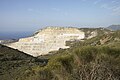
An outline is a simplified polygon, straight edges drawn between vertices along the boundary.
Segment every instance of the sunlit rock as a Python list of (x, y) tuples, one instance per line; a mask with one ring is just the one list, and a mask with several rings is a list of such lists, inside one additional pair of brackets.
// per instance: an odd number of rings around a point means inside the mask
[(66, 41), (73, 40), (80, 40), (84, 38), (85, 37), (85, 33), (83, 31), (79, 30), (76, 28), (71, 28), (55, 27), (47, 27), (47, 28), (37, 31), (32, 37), (28, 37), (19, 39), (19, 41), (17, 42), (12, 43), (8, 44), (6, 44), (7, 46), (17, 49), (33, 56), (37, 56), (42, 55), (49, 54), (50, 51), (55, 51), (60, 49), (58, 48), (69, 48), (69, 46), (66, 46)]

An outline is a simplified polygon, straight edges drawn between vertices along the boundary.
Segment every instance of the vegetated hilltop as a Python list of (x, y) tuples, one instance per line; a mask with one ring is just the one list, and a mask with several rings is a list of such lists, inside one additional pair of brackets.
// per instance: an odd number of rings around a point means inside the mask
[(114, 30), (120, 30), (120, 25), (110, 25), (112, 26), (108, 26), (107, 29)]
[[(0, 75), (0, 79), (7, 80), (11, 79), (16, 80), (120, 80), (120, 31), (113, 31), (98, 29), (96, 30), (95, 28), (95, 31), (99, 32), (100, 34), (91, 38), (86, 38), (82, 40), (84, 41), (73, 40), (75, 41), (68, 41), (65, 43), (71, 47), (67, 49), (59, 49), (59, 51), (54, 51), (50, 53), (55, 53), (51, 55), (41, 56), (37, 57), (37, 60), (33, 60), (32, 63), (34, 65), (30, 66), (28, 62), (24, 64), (29, 66), (25, 67), (27, 66), (11, 68), (7, 71), (6, 68), (4, 70), (2, 66), (0, 66), (0, 71), (3, 70), (7, 73), (6, 74), (2, 74)], [(41, 61), (41, 58), (47, 58), (48, 60), (48, 61), (47, 65), (43, 66), (40, 65), (42, 64), (39, 64), (39, 58)], [(87, 34), (88, 32), (93, 33), (94, 33), (94, 31), (93, 29), (82, 29), (86, 31), (86, 36), (91, 35)], [(8, 64), (11, 65), (15, 65), (12, 63)], [(13, 73), (17, 75), (13, 76)], [(44, 60), (43, 63), (45, 63)], [(9, 72), (11, 73), (9, 74), (8, 72)], [(9, 78), (7, 77), (8, 75), (9, 77)], [(3, 66), (5, 65), (4, 63)], [(2, 60), (1, 62), (3, 62)], [(22, 62), (21, 64), (23, 64)]]

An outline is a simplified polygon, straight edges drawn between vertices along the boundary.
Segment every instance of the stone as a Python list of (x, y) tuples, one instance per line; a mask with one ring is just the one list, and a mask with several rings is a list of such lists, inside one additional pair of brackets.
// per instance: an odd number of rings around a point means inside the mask
[(69, 48), (69, 46), (66, 46), (66, 41), (73, 40), (80, 40), (84, 38), (85, 38), (85, 33), (82, 31), (76, 28), (72, 28), (56, 27), (48, 27), (44, 29), (42, 29), (36, 32), (33, 36), (19, 39), (19, 41), (7, 44), (5, 45), (15, 49), (17, 49), (24, 52), (28, 54), (36, 57), (37, 56), (49, 54), (49, 52), (59, 50), (61, 48), (66, 49), (64, 48)]

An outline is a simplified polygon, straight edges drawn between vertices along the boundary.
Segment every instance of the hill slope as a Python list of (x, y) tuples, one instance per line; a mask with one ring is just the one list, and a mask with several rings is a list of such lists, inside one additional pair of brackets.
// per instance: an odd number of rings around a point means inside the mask
[[(0, 69), (1, 75), (0, 74), (0, 79), (7, 80), (11, 79), (12, 80), (120, 80), (120, 31), (116, 31), (114, 32), (109, 32), (104, 34), (103, 31), (100, 35), (89, 39), (85, 39), (84, 41), (71, 41), (66, 45), (72, 46), (68, 49), (59, 49), (59, 51), (54, 51), (55, 54), (50, 55), (42, 56), (36, 58), (32, 58), (32, 60), (31, 61), (31, 56), (27, 57), (29, 58), (19, 57), (24, 60), (23, 61), (22, 63), (20, 60), (13, 59), (5, 60), (6, 61), (1, 61)], [(45, 59), (41, 61), (41, 57), (43, 58), (46, 57), (49, 59), (47, 65), (44, 65), (45, 61)], [(1, 51), (2, 55), (6, 49), (6, 53), (8, 54), (7, 49), (9, 48), (5, 49), (4, 51), (4, 47), (0, 50)], [(19, 52), (15, 50), (15, 53), (19, 53)], [(21, 66), (16, 66), (16, 65), (20, 65)], [(14, 51), (13, 49), (12, 53)], [(7, 63), (8, 65), (5, 64)]]
[(0, 79), (5, 80), (10, 80), (8, 79), (15, 80), (18, 78), (23, 78), (23, 80), (24, 80), (23, 73), (24, 75), (27, 70), (29, 71), (31, 68), (31, 67), (36, 65), (43, 66), (47, 63), (44, 63), (48, 61), (47, 60), (39, 59), (31, 56), (27, 54), (14, 49), (8, 47), (0, 44)]
[(38, 30), (33, 36), (19, 39), (19, 41), (7, 44), (5, 44), (5, 45), (15, 49), (17, 49), (26, 53), (33, 56), (37, 56), (49, 54), (50, 51), (59, 50), (59, 48), (69, 48), (69, 46), (67, 46), (66, 47), (65, 42), (69, 40), (75, 40), (73, 39), (79, 40), (84, 38), (84, 32), (80, 30), (76, 29), (78, 28), (73, 28), (57, 27), (48, 27), (41, 30)]
[(107, 28), (107, 29), (114, 30), (120, 30), (120, 25), (112, 25), (108, 27)]
[[(56, 52), (56, 54), (51, 57), (48, 63), (45, 67), (34, 67), (33, 69), (38, 72), (39, 72), (39, 79), (44, 80), (44, 79), (46, 80), (50, 79), (48, 80), (98, 80), (102, 79), (109, 80), (107, 79), (114, 80), (119, 80), (120, 78), (120, 35), (120, 31), (115, 31), (117, 32), (112, 32), (108, 34), (104, 34), (84, 41), (82, 42), (72, 42), (71, 48), (69, 49), (60, 49), (60, 50)], [(106, 41), (104, 43), (100, 43), (101, 39)], [(94, 45), (92, 44), (95, 43)]]

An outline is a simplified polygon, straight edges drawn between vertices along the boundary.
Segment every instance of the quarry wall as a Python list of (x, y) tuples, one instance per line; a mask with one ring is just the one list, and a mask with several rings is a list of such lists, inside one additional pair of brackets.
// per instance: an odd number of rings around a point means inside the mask
[(66, 41), (73, 40), (80, 40), (84, 38), (85, 37), (85, 33), (83, 31), (79, 30), (76, 28), (71, 28), (55, 27), (47, 27), (47, 28), (40, 30), (39, 29), (35, 35), (34, 33), (34, 36), (23, 38), (19, 39), (19, 41), (7, 44), (6, 45), (15, 49), (17, 49), (33, 56), (37, 56), (49, 54), (50, 51), (55, 51), (60, 49), (58, 48), (69, 48), (69, 46), (66, 46)]

